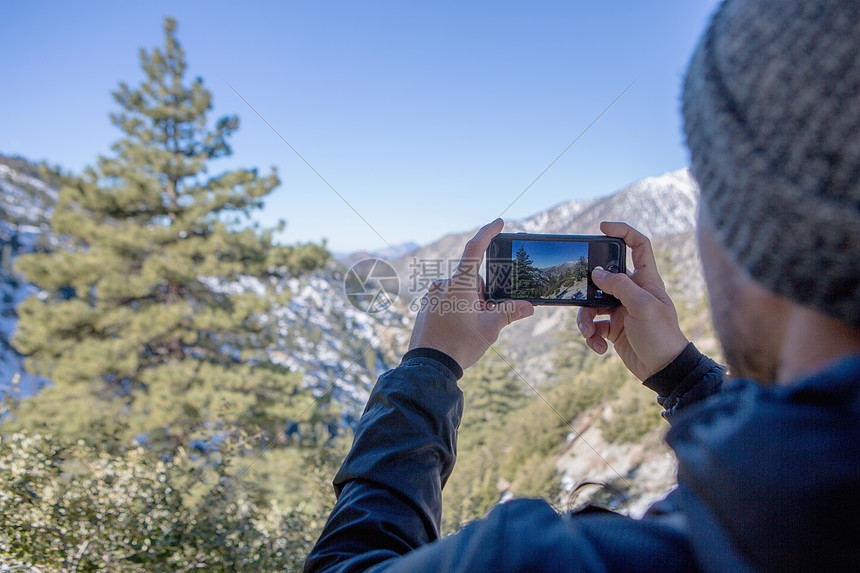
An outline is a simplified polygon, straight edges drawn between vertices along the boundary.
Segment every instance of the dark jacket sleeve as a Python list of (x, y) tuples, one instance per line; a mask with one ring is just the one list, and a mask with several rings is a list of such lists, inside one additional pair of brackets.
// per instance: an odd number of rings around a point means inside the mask
[(643, 382), (644, 385), (658, 394), (657, 400), (664, 408), (663, 417), (670, 422), (680, 410), (693, 403), (698, 402), (720, 391), (723, 383), (725, 368), (701, 353), (691, 342), (673, 362)]
[(321, 536), (306, 562), (305, 571), (362, 571), (375, 564), (408, 552), (439, 538), (441, 517), (441, 491), (454, 466), (456, 451), (456, 436), (463, 410), (463, 396), (456, 383), (455, 373), (443, 362), (426, 357), (407, 357), (398, 367), (383, 374), (375, 385), (356, 431), (353, 446), (333, 482), (338, 499)]

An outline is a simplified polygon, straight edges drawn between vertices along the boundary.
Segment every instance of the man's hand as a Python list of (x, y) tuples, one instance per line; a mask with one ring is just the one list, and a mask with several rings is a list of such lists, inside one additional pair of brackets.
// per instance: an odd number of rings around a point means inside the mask
[[(620, 300), (622, 305), (611, 309), (587, 307), (580, 308), (577, 322), (588, 346), (600, 355), (607, 351), (607, 339), (612, 342), (616, 351), (629, 370), (640, 379), (644, 380), (663, 369), (682, 352), (688, 343), (679, 326), (676, 310), (657, 271), (655, 259), (649, 239), (625, 223), (602, 222), (600, 227), (602, 232), (608, 236), (620, 238), (631, 248), (634, 270), (633, 274), (610, 273), (598, 268), (592, 271), (592, 280), (599, 288)], [(597, 315), (609, 315), (609, 320), (594, 321)]]
[(496, 340), (501, 329), (516, 320), (533, 315), (534, 309), (530, 302), (509, 300), (495, 305), (486, 301), (484, 291), (484, 283), (478, 272), (485, 253), (492, 239), (501, 232), (504, 224), (500, 218), (481, 228), (466, 245), (457, 269), (451, 279), (435, 281), (423, 298), (410, 341), (409, 349), (424, 347), (434, 348), (448, 354), (464, 369), (474, 364)]

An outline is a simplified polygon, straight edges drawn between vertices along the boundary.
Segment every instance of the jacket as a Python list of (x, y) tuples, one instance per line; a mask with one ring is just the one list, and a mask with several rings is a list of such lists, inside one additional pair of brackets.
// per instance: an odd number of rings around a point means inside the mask
[(457, 430), (464, 403), (450, 358), (427, 352), (405, 355), (400, 365), (379, 378), (358, 426), (352, 448), (333, 482), (338, 499), (318, 542), (306, 561), (305, 571), (465, 572), (658, 571), (860, 571), (860, 355), (844, 359), (791, 386), (762, 387), (751, 381), (724, 381), (722, 368), (690, 345), (671, 365), (644, 383), (657, 393), (671, 427), (666, 438), (678, 457), (678, 487), (639, 520), (607, 512), (557, 513), (543, 500), (518, 499), (496, 506), (485, 519), (471, 523), (456, 534), (440, 539), (441, 491), (454, 466)]

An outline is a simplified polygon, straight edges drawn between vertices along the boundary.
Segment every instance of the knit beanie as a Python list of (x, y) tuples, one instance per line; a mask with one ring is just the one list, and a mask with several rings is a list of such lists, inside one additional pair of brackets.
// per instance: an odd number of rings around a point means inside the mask
[(701, 199), (712, 219), (717, 238), (737, 264), (770, 291), (819, 310), (860, 329), (860, 251), (860, 3), (855, 0), (726, 0), (716, 11), (693, 56), (686, 75), (683, 96), (684, 127), (692, 160), (691, 169), (700, 186)]

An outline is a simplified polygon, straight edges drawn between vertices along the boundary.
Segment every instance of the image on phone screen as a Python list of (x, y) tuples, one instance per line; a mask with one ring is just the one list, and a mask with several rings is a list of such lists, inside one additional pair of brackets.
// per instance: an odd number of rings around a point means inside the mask
[(617, 299), (603, 292), (590, 280), (591, 272), (595, 267), (600, 266), (609, 272), (623, 272), (624, 242), (603, 236), (578, 236), (501, 234), (489, 245), (487, 262), (488, 296), (489, 300), (514, 299), (523, 299), (539, 304), (557, 304), (603, 306), (613, 306), (618, 304)]

